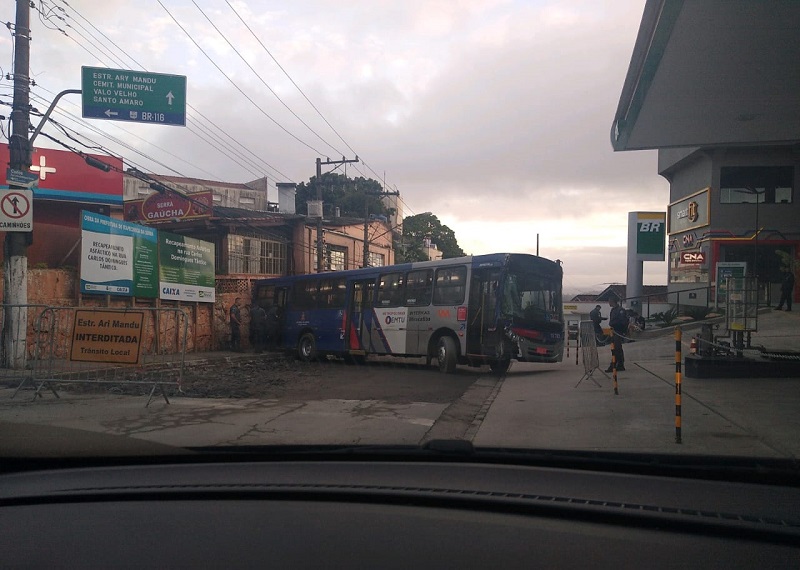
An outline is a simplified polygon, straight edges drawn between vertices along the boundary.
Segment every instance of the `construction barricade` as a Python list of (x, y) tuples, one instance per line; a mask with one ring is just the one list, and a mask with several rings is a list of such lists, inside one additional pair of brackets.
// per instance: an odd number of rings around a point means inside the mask
[(188, 332), (188, 316), (182, 308), (133, 307), (129, 308), (61, 307), (36, 305), (20, 306), (4, 305), (3, 310), (3, 366), (0, 370), (0, 377), (7, 385), (12, 381), (19, 381), (13, 397), (22, 389), (33, 389), (35, 399), (45, 388), (58, 398), (58, 384), (87, 385), (113, 384), (126, 393), (144, 393), (149, 388), (148, 406), (157, 390), (169, 404), (165, 387), (172, 387), (179, 391), (183, 378)]

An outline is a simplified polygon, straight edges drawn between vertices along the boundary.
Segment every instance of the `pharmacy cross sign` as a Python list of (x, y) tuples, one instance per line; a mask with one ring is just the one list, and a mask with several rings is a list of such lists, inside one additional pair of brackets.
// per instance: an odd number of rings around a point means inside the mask
[(56, 173), (56, 168), (51, 166), (49, 168), (46, 163), (46, 157), (42, 154), (39, 158), (39, 164), (30, 166), (30, 170), (34, 172), (39, 172), (39, 180), (47, 180), (47, 173)]
[(182, 76), (114, 69), (89, 67), (83, 66), (82, 71), (82, 117), (87, 118), (185, 126), (186, 106), (186, 77)]

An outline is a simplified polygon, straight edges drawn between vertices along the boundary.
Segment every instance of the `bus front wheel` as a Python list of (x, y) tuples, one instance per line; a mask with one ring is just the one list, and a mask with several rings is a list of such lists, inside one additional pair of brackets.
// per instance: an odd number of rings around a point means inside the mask
[(317, 359), (317, 355), (314, 335), (308, 331), (301, 336), (298, 342), (298, 355), (300, 360), (304, 362), (310, 362)]
[(504, 359), (495, 360), (491, 361), (489, 365), (492, 372), (499, 375), (506, 373), (510, 366), (512, 360), (503, 358)]
[(443, 336), (438, 340), (437, 351), (437, 360), (439, 370), (444, 373), (451, 373), (455, 371), (457, 360), (457, 351), (455, 341), (450, 336)]

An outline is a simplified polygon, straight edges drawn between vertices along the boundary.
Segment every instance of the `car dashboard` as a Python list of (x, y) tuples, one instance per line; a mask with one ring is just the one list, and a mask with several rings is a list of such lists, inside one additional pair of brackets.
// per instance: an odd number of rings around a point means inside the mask
[(56, 468), (22, 460), (0, 476), (0, 515), (4, 567), (287, 567), (476, 568), (499, 567), (550, 568), (586, 565), (595, 568), (727, 567), (800, 567), (800, 488), (790, 484), (768, 484), (592, 469), (479, 461), (466, 457), (376, 457), (360, 455), (255, 457), (235, 454), (228, 459), (195, 455), (140, 462), (65, 461)]

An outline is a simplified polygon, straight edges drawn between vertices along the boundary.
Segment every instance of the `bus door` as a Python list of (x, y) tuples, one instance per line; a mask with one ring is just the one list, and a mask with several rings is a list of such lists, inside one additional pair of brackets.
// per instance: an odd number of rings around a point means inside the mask
[(274, 301), (275, 306), (277, 309), (277, 317), (278, 321), (277, 326), (277, 331), (273, 340), (276, 346), (281, 346), (284, 339), (287, 338), (286, 331), (286, 319), (285, 314), (287, 309), (289, 288), (286, 286), (280, 286), (275, 288)]
[(372, 324), (372, 314), (375, 292), (375, 279), (365, 279), (353, 281), (348, 305), (349, 311), (347, 320), (346, 343), (347, 350), (361, 350), (372, 353), (370, 339)]
[(408, 271), (406, 282), (406, 293), (404, 305), (408, 307), (407, 318), (407, 331), (406, 354), (412, 354), (423, 355), (427, 353), (427, 348), (432, 330), (432, 312), (433, 269), (428, 269)]
[(497, 340), (496, 321), (496, 312), (500, 273), (498, 269), (475, 269), (472, 275), (468, 308), (467, 337), (467, 354), (493, 354)]

